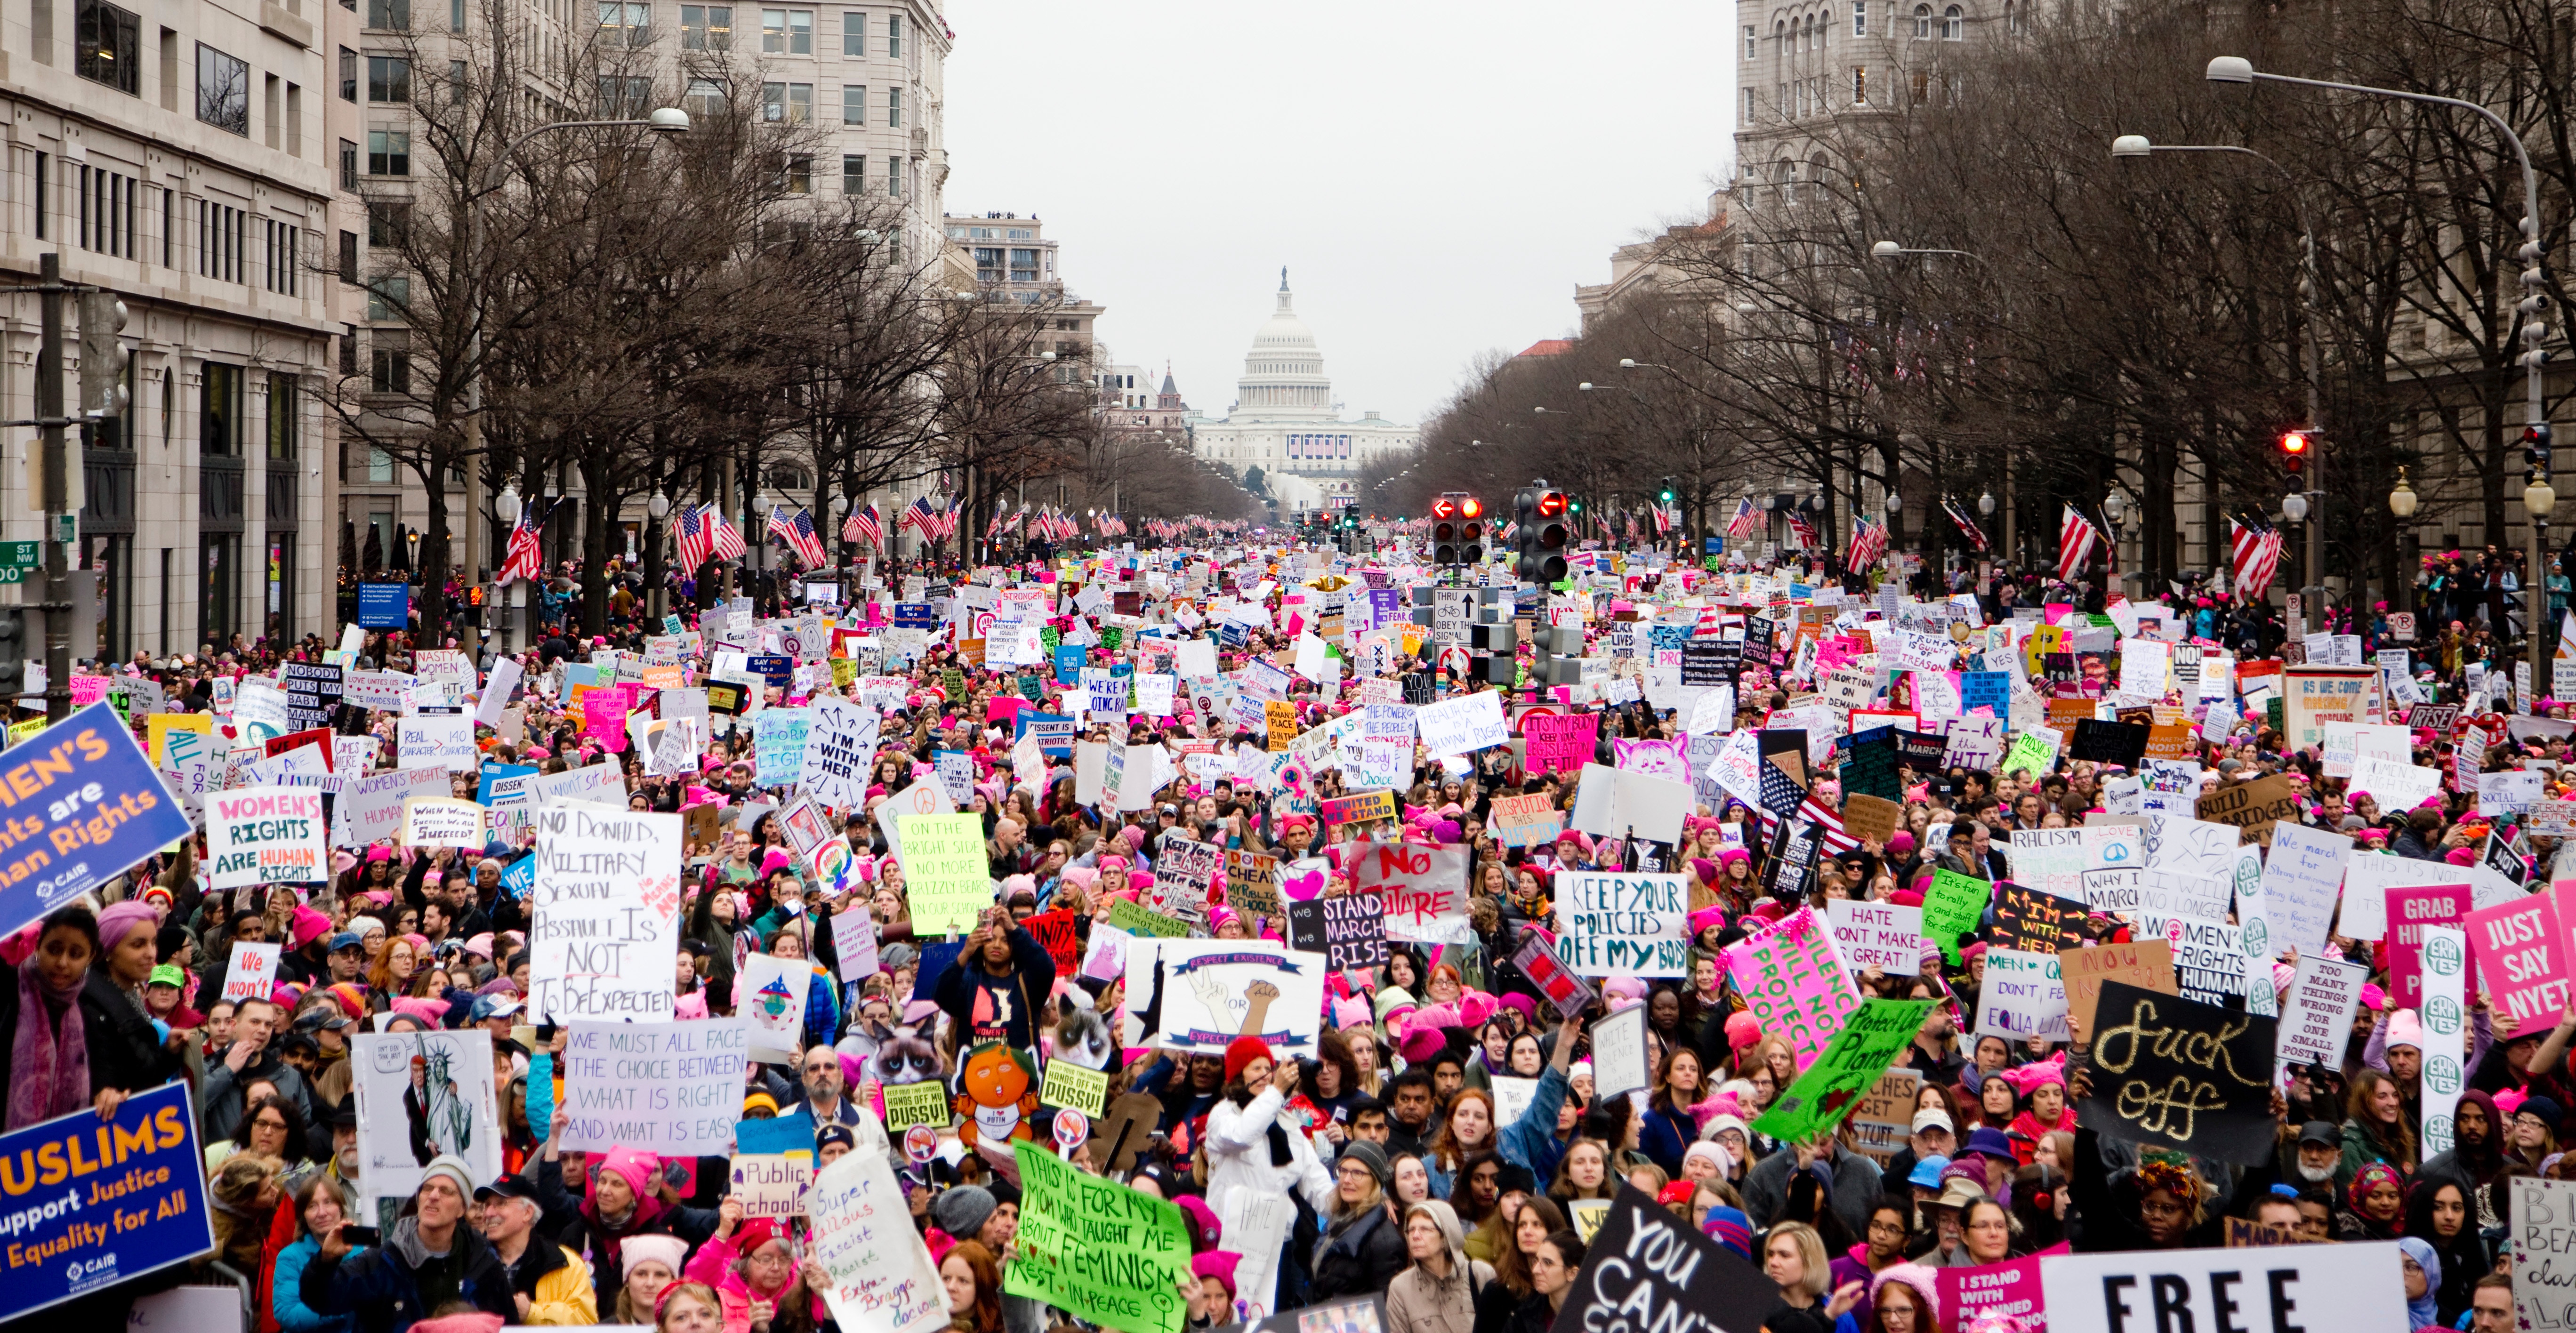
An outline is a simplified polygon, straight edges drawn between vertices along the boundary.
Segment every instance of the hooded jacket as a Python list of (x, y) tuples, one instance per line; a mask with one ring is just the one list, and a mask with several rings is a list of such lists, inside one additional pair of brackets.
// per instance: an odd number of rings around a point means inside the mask
[(1407, 1213), (1431, 1216), (1440, 1227), (1451, 1270), (1446, 1278), (1436, 1277), (1417, 1260), (1389, 1283), (1386, 1300), (1389, 1333), (1473, 1333), (1479, 1297), (1495, 1277), (1490, 1265), (1467, 1258), (1463, 1248), (1463, 1230), (1453, 1209), (1443, 1202), (1431, 1201), (1413, 1206)]
[[(688, 1281), (704, 1283), (718, 1292), (724, 1333), (749, 1333), (751, 1326), (751, 1304), (754, 1298), (736, 1263), (738, 1256), (735, 1237), (710, 1238), (688, 1260), (683, 1278)], [(815, 1294), (812, 1298), (812, 1321), (819, 1326), (832, 1317), (821, 1297)]]

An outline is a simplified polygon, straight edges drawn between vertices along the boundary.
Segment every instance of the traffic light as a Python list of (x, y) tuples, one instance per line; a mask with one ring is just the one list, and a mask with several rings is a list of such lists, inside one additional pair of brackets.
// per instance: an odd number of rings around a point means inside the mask
[(1459, 527), (1459, 507), (1453, 494), (1445, 493), (1434, 499), (1431, 507), (1433, 554), (1433, 564), (1440, 566), (1448, 566), (1457, 563)]
[(1516, 545), (1515, 578), (1521, 582), (1549, 585), (1564, 580), (1567, 572), (1565, 553), (1571, 538), (1567, 517), (1571, 509), (1564, 492), (1541, 485), (1522, 489), (1515, 497)]
[(1480, 498), (1470, 495), (1460, 496), (1459, 504), (1460, 522), (1458, 556), (1460, 564), (1473, 565), (1482, 563), (1485, 552), (1483, 544), (1486, 530), (1483, 508)]
[(25, 692), (27, 658), (26, 613), (21, 607), (0, 607), (0, 701), (13, 700)]
[(113, 293), (92, 291), (80, 294), (80, 414), (93, 419), (121, 417), (126, 407), (127, 392), (123, 382), (127, 354), (118, 337), (128, 320), (127, 307)]
[(2288, 430), (2279, 437), (2278, 446), (2284, 477), (2296, 488), (2304, 479), (2304, 468), (2313, 443), (2307, 432), (2300, 430)]
[(1675, 502), (1676, 494), (1673, 478), (1669, 476), (1663, 478), (1659, 495), (1659, 504), (1668, 508)]
[(2548, 423), (2536, 423), (2525, 427), (2522, 436), (2525, 460), (2530, 472), (2530, 479), (2547, 479), (2551, 469), (2551, 454), (2552, 432)]

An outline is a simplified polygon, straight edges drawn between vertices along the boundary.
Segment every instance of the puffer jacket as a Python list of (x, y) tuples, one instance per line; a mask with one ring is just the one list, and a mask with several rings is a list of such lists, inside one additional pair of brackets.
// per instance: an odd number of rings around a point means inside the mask
[[(707, 1240), (689, 1259), (683, 1276), (688, 1281), (704, 1283), (716, 1290), (720, 1301), (724, 1333), (748, 1333), (752, 1325), (750, 1308), (753, 1297), (736, 1264), (737, 1252), (733, 1237), (717, 1236)], [(817, 1294), (812, 1300), (814, 1322), (818, 1325), (832, 1317), (823, 1300)]]
[(578, 1254), (539, 1235), (531, 1238), (529, 1251), (512, 1275), (514, 1290), (531, 1298), (526, 1316), (516, 1322), (527, 1325), (585, 1326), (599, 1323), (592, 1269)]

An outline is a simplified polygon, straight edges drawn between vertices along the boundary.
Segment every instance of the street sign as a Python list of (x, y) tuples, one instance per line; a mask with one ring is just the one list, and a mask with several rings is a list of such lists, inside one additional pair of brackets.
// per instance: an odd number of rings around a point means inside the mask
[(21, 570), (31, 570), (41, 566), (41, 543), (33, 541), (0, 542), (0, 565)]

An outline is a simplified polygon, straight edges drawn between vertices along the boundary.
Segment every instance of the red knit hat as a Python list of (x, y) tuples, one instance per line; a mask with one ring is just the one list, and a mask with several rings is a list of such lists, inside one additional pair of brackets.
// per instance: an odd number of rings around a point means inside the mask
[(1258, 1037), (1248, 1034), (1236, 1037), (1225, 1049), (1225, 1076), (1228, 1083), (1238, 1079), (1253, 1060), (1274, 1060), (1273, 1054), (1267, 1044)]

